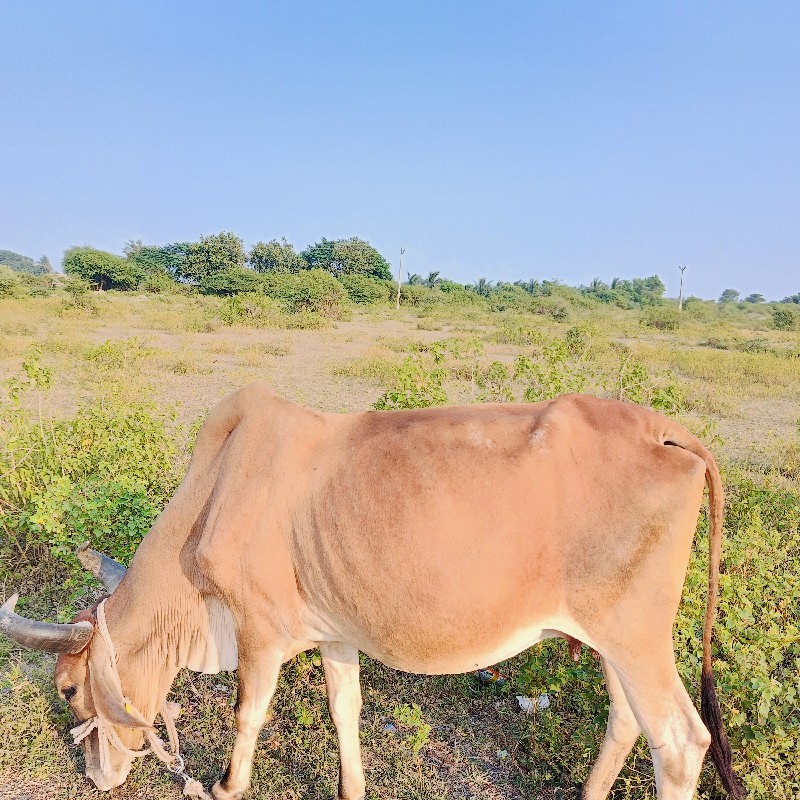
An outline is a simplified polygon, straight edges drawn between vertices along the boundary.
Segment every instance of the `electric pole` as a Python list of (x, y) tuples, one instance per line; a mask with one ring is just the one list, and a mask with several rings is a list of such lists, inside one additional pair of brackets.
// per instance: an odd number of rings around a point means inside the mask
[(684, 272), (686, 268), (685, 262), (679, 269), (681, 273), (680, 283), (679, 306), (679, 312), (682, 311), (683, 297), (683, 286)]
[(396, 307), (398, 311), (400, 307), (401, 282), (402, 272), (402, 267), (403, 255), (405, 251), (404, 247), (401, 246), (400, 251), (400, 263), (398, 273), (398, 283), (397, 288)]

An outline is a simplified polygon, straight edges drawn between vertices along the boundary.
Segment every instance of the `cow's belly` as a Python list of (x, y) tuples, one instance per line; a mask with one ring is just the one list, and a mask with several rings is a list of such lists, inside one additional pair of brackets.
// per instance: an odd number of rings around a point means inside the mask
[(302, 637), (309, 642), (342, 641), (353, 645), (369, 656), (392, 668), (418, 674), (451, 674), (469, 672), (510, 658), (543, 640), (567, 634), (590, 644), (590, 636), (572, 619), (565, 614), (530, 615), (537, 618), (524, 623), (516, 613), (489, 619), (464, 618), (462, 625), (448, 623), (444, 620), (429, 620), (429, 625), (419, 625), (416, 619), (396, 618), (396, 625), (377, 630), (366, 627), (363, 619), (335, 618), (307, 607), (305, 615), (306, 628)]

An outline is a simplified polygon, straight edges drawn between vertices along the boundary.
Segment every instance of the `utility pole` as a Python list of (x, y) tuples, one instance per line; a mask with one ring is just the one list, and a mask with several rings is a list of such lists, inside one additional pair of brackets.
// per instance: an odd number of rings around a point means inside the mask
[(396, 307), (398, 311), (400, 307), (401, 282), (402, 270), (403, 255), (405, 251), (404, 247), (401, 246), (400, 251), (400, 263), (398, 273), (398, 283), (397, 288)]
[(683, 286), (684, 272), (686, 268), (685, 262), (679, 269), (681, 273), (680, 285), (679, 304), (679, 312), (682, 311), (683, 299)]

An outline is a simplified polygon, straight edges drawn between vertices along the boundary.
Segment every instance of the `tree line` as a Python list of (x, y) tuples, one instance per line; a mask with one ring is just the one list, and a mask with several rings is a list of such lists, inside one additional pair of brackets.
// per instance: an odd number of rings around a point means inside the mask
[(348, 275), (362, 275), (380, 280), (390, 280), (392, 276), (388, 262), (371, 244), (357, 237), (335, 240), (323, 239), (298, 253), (286, 239), (257, 242), (248, 254), (241, 238), (229, 231), (203, 237), (197, 242), (181, 242), (158, 246), (146, 245), (139, 241), (127, 241), (122, 256), (87, 247), (73, 247), (65, 253), (63, 264), (64, 273), (88, 280), (95, 288), (125, 290), (143, 288), (157, 291), (173, 282), (194, 285), (209, 294), (230, 294), (254, 290), (258, 283), (257, 275), (267, 273), (295, 273), (309, 269), (322, 269), (337, 277)]
[[(167, 291), (176, 285), (193, 286), (205, 294), (227, 295), (259, 291), (265, 275), (297, 274), (305, 270), (323, 270), (338, 279), (358, 277), (358, 286), (365, 287), (364, 279), (380, 283), (394, 280), (389, 261), (368, 242), (357, 237), (332, 240), (324, 238), (299, 252), (285, 238), (257, 242), (247, 253), (242, 239), (231, 231), (202, 237), (196, 242), (177, 242), (164, 245), (147, 245), (139, 240), (129, 240), (120, 255), (90, 247), (73, 247), (66, 251), (62, 264), (65, 274), (85, 280), (93, 289)], [(424, 278), (417, 274), (408, 275), (405, 286), (436, 289), (443, 292), (468, 291), (485, 298), (501, 296), (521, 290), (533, 297), (570, 294), (625, 308), (640, 308), (664, 303), (665, 286), (657, 275), (631, 279), (614, 278), (609, 284), (596, 277), (588, 286), (566, 287), (556, 281), (541, 280), (493, 281), (481, 278), (472, 283), (462, 284), (447, 279), (436, 270)], [(9, 250), (0, 250), (0, 264), (33, 277), (55, 274), (46, 255), (37, 261)], [(755, 292), (742, 300), (736, 289), (724, 289), (718, 303), (764, 303), (764, 296)], [(799, 293), (785, 298), (780, 302), (800, 304)], [(700, 299), (689, 296), (686, 303)], [(404, 293), (413, 294), (413, 288)]]

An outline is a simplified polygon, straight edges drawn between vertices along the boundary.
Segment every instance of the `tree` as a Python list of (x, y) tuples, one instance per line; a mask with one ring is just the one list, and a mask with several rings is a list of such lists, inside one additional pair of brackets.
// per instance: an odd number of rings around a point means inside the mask
[(217, 235), (201, 236), (200, 241), (189, 245), (188, 252), (180, 268), (180, 278), (197, 283), (207, 281), (214, 273), (230, 270), (236, 270), (245, 266), (246, 258), (242, 239), (231, 232), (223, 232)]
[(540, 294), (541, 286), (539, 281), (534, 279), (527, 280), (529, 281), (519, 280), (514, 282), (514, 285), (524, 289), (527, 293), (535, 296)]
[(181, 277), (183, 273), (183, 268), (191, 245), (187, 242), (178, 242), (161, 246), (142, 245), (141, 240), (136, 241), (130, 240), (125, 244), (124, 251), (127, 258), (134, 263), (146, 274), (150, 276), (165, 274), (174, 279)]
[(438, 287), (441, 283), (443, 279), (438, 277), (440, 273), (439, 271), (434, 271), (429, 273), (428, 277), (424, 280), (424, 285), (431, 289)]
[(46, 255), (42, 255), (42, 256), (35, 266), (35, 274), (42, 275), (46, 275), (54, 273), (54, 271), (52, 267), (48, 257)]
[(492, 292), (492, 282), (488, 281), (484, 278), (479, 278), (474, 285), (468, 285), (466, 288), (471, 290), (483, 297), (489, 297)]
[(792, 295), (785, 298), (780, 302), (787, 303), (791, 303), (800, 304), (800, 293)]
[(37, 274), (35, 271), (35, 264), (32, 258), (25, 256), (9, 250), (0, 250), (0, 264), (7, 266), (11, 269), (18, 272), (23, 272), (31, 274)]
[(311, 268), (322, 268), (336, 276), (347, 274), (364, 274), (378, 279), (393, 280), (389, 264), (383, 256), (366, 241), (355, 237), (349, 239), (331, 240), (325, 239), (306, 248), (301, 255)]
[(738, 290), (732, 289), (724, 289), (719, 298), (719, 303), (734, 303), (739, 301), (740, 294)]
[(90, 247), (73, 247), (65, 252), (63, 266), (65, 273), (85, 279), (94, 287), (100, 290), (109, 289), (129, 290), (136, 288), (143, 277), (143, 273), (137, 265), (126, 258)]
[(765, 302), (764, 296), (758, 293), (754, 293), (747, 296), (744, 300), (744, 302), (749, 303), (761, 303)]
[(283, 237), (280, 242), (272, 239), (269, 243), (257, 242), (253, 247), (249, 256), (250, 267), (258, 272), (266, 272), (270, 271), (295, 273), (308, 267), (304, 258), (296, 252), (292, 244)]
[(418, 274), (414, 273), (414, 274), (409, 275), (407, 283), (409, 285), (422, 285), (423, 281), (422, 277)]

